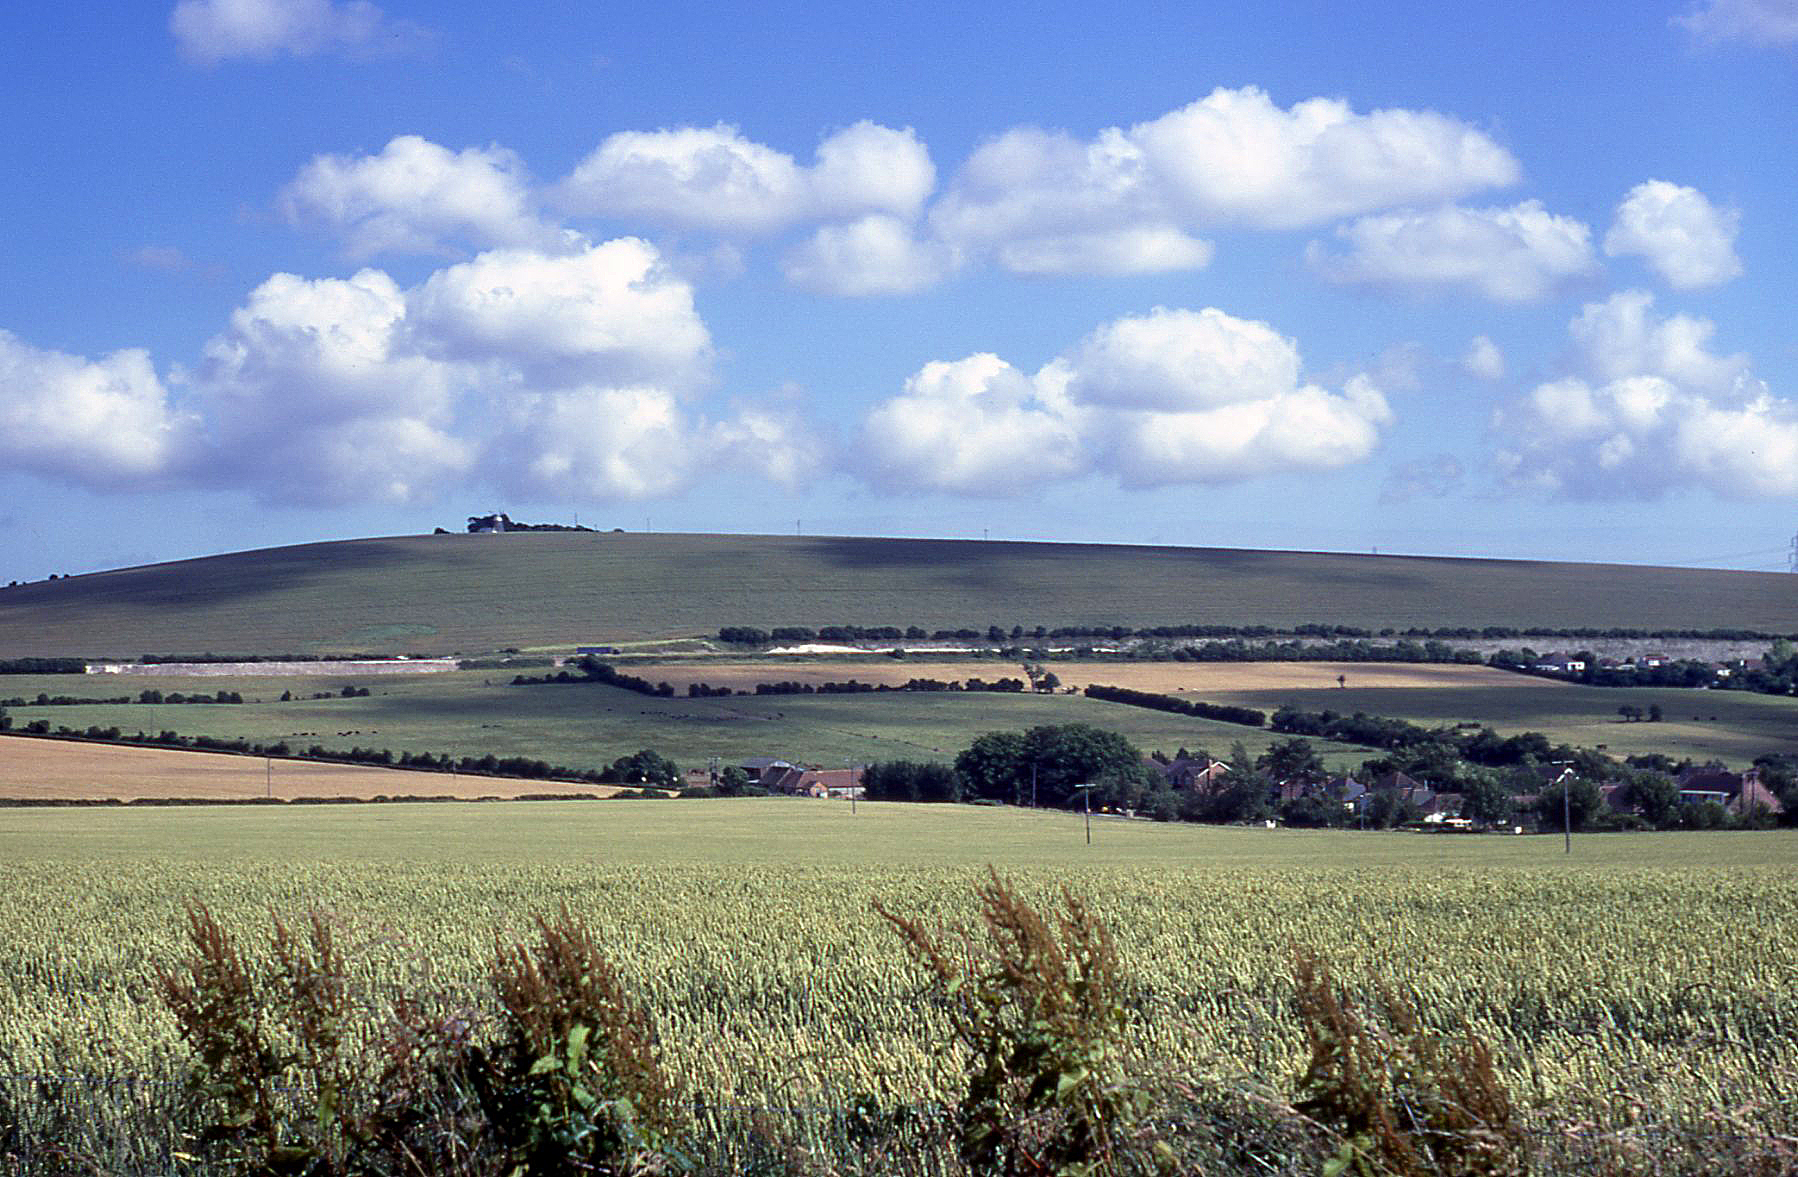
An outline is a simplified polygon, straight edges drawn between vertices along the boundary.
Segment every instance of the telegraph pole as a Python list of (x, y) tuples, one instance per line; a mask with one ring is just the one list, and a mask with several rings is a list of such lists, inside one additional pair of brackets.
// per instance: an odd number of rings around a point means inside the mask
[(1559, 779), (1563, 789), (1564, 854), (1571, 855), (1570, 788), (1570, 778), (1574, 772), (1571, 762), (1551, 762), (1563, 766)]

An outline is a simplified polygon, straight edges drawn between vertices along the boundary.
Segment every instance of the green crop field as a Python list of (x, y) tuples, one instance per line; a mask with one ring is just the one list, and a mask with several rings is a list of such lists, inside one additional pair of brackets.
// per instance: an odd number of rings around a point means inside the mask
[(22, 1072), (170, 1076), (181, 1064), (172, 1021), (149, 996), (149, 967), (179, 955), (182, 905), (203, 900), (251, 943), (265, 943), (268, 913), (317, 905), (336, 913), (371, 993), (400, 983), (479, 995), (494, 934), (521, 934), (533, 914), (567, 906), (593, 924), (631, 991), (653, 1014), (672, 1071), (702, 1101), (752, 1106), (839, 1105), (863, 1091), (890, 1103), (951, 1098), (959, 1062), (897, 939), (871, 912), (873, 900), (930, 920), (967, 918), (983, 864), (995, 863), (1034, 900), (1048, 902), (1061, 883), (1090, 900), (1115, 933), (1132, 992), (1128, 1039), (1137, 1064), (1189, 1079), (1290, 1089), (1304, 1057), (1291, 1007), (1292, 947), (1317, 948), (1357, 992), (1380, 977), (1419, 1004), (1430, 1023), (1452, 1031), (1465, 1021), (1494, 1044), (1500, 1072), (1525, 1107), (1546, 1102), (1605, 1130), (1700, 1123), (1708, 1115), (1745, 1115), (1769, 1132), (1792, 1130), (1791, 1081), (1798, 1072), (1797, 832), (1581, 836), (1566, 857), (1558, 839), (1208, 829), (1102, 819), (1088, 848), (1077, 817), (1010, 810), (771, 800), (720, 802), (615, 802), (155, 811), (0, 811), (0, 976), (0, 1057)]
[(518, 533), (403, 537), (302, 545), (101, 573), (0, 590), (0, 655), (135, 656), (142, 653), (469, 652), (708, 634), (725, 625), (916, 625), (929, 629), (990, 625), (1347, 624), (1372, 628), (1422, 626), (1732, 628), (1798, 633), (1798, 580), (1778, 574), (1639, 567), (1186, 548), (855, 538), (624, 534)]

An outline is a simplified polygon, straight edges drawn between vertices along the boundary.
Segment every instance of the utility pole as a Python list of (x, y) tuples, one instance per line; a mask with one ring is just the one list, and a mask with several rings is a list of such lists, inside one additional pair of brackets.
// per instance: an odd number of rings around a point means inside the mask
[(1082, 792), (1084, 804), (1085, 824), (1085, 839), (1087, 845), (1091, 846), (1091, 809), (1090, 804), (1091, 790), (1096, 786), (1092, 783), (1085, 783), (1073, 786)]
[(1574, 772), (1571, 762), (1550, 762), (1563, 767), (1559, 779), (1563, 789), (1564, 854), (1571, 855), (1570, 783), (1570, 778)]
[(265, 757), (265, 796), (272, 799), (272, 757)]

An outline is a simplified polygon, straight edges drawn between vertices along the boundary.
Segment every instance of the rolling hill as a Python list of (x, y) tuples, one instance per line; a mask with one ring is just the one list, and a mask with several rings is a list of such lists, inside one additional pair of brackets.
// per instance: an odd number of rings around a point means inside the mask
[(623, 533), (514, 533), (380, 538), (307, 544), (110, 571), (0, 590), (0, 656), (134, 656), (143, 653), (464, 652), (711, 634), (724, 625), (917, 625), (929, 629), (990, 625), (1345, 624), (1370, 628), (1428, 626), (1758, 630), (1798, 633), (1798, 577), (1783, 574), (1587, 564), (1192, 548), (903, 539)]

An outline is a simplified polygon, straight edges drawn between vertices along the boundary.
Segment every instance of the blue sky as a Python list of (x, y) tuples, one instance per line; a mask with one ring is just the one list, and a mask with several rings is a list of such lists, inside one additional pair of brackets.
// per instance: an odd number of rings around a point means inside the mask
[(0, 190), (0, 581), (337, 536), (417, 532), (483, 511), (635, 529), (978, 536), (1575, 559), (1780, 569), (1798, 520), (1798, 214), (1789, 193), (1798, 145), (1798, 2), (1766, 0), (1574, 5), (906, 5), (473, 5), (284, 0), (173, 0), (168, 4), (9, 7)]

